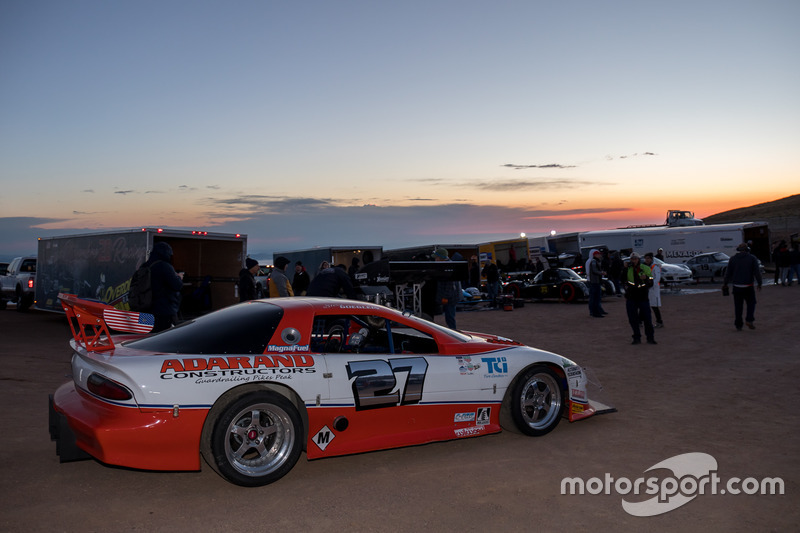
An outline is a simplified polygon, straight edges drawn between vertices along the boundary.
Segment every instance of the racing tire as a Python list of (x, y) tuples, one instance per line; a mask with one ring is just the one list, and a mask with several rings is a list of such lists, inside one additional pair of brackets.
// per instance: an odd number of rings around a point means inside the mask
[(560, 384), (561, 380), (552, 370), (544, 366), (534, 366), (525, 372), (523, 376), (518, 380), (513, 389), (511, 399), (511, 414), (516, 427), (524, 434), (530, 436), (542, 436), (553, 430), (558, 424), (562, 416), (565, 405), (564, 392)]
[(615, 295), (616, 292), (614, 284), (609, 280), (603, 280), (602, 282), (602, 286), (604, 290), (605, 291), (603, 295), (606, 296), (611, 296)]
[(289, 399), (274, 391), (258, 391), (245, 394), (232, 401), (224, 410), (216, 422), (211, 438), (211, 450), (216, 472), (234, 484), (248, 487), (263, 486), (278, 480), (289, 472), (299, 459), (303, 446), (303, 424), (299, 412)]
[(559, 287), (559, 293), (560, 299), (564, 302), (569, 303), (573, 302), (576, 298), (576, 290), (573, 284), (566, 282)]
[(509, 295), (516, 299), (520, 298), (520, 290), (518, 286), (514, 284), (508, 284), (504, 289), (504, 294)]

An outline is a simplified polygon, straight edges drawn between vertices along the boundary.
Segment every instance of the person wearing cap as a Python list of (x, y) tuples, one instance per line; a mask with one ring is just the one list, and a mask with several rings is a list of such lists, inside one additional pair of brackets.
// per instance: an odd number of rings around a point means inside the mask
[(626, 269), (623, 276), (625, 283), (626, 311), (633, 335), (632, 344), (641, 344), (641, 338), (640, 323), (644, 325), (645, 334), (648, 344), (657, 344), (655, 340), (649, 298), (649, 290), (653, 285), (653, 280), (650, 268), (646, 265), (641, 263), (638, 253), (633, 252), (630, 257), (629, 265)]
[[(749, 253), (749, 246), (745, 243), (741, 243), (737, 248), (737, 252), (729, 261), (723, 283), (723, 294), (728, 294), (728, 285), (732, 283), (732, 288), (734, 303), (735, 319), (734, 324), (737, 331), (741, 331), (744, 322), (749, 329), (755, 329), (754, 320), (756, 301), (755, 286), (760, 292), (762, 285), (762, 279), (759, 262), (754, 256)], [(744, 302), (747, 306), (746, 315), (743, 322), (742, 318)]]
[(657, 258), (662, 261), (665, 261), (663, 248), (658, 248), (656, 255), (655, 253), (655, 258)]
[(295, 262), (295, 271), (292, 283), (293, 293), (298, 296), (305, 295), (310, 282), (310, 276), (300, 260)]
[[(456, 329), (456, 307), (461, 298), (462, 290), (460, 281), (437, 281), (436, 301), (441, 303), (447, 327), (454, 330)], [(435, 250), (433, 254), (435, 261), (439, 262), (444, 261), (450, 261), (448, 251), (444, 248), (439, 247)]]
[(607, 313), (602, 307), (601, 299), (602, 295), (602, 279), (605, 274), (601, 267), (602, 251), (595, 249), (590, 254), (591, 258), (587, 262), (585, 266), (589, 291), (589, 297), (588, 301), (590, 317), (603, 318)]
[(286, 267), (290, 264), (290, 260), (282, 256), (280, 256), (275, 259), (274, 264), (275, 268), (271, 272), (269, 280), (269, 290), (271, 298), (278, 297), (282, 297), (295, 296), (290, 282), (286, 274)]
[(239, 294), (240, 302), (257, 299), (255, 275), (259, 268), (258, 261), (248, 257), (245, 261), (245, 267), (240, 270), (238, 288), (239, 286)]

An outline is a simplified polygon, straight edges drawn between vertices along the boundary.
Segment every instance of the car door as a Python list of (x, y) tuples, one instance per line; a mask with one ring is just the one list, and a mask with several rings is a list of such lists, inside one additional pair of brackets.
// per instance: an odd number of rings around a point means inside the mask
[(701, 256), (697, 258), (697, 263), (694, 269), (696, 277), (711, 277), (710, 260), (710, 256)]
[(347, 418), (347, 430), (338, 432), (327, 426), (331, 445), (330, 454), (351, 453), (428, 442), (452, 437), (452, 430), (459, 400), (478, 395), (480, 358), (441, 355), (434, 337), (427, 332), (375, 315), (333, 315), (316, 319), (315, 330), (324, 332), (325, 345), (321, 349), (326, 362), (330, 386), (330, 405), (339, 416)]

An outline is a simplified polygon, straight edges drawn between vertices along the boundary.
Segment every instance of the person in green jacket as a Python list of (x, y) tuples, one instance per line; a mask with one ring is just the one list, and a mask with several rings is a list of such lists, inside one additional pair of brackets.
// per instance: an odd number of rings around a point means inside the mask
[(648, 344), (657, 344), (654, 338), (654, 331), (649, 300), (649, 290), (653, 285), (653, 280), (651, 270), (647, 265), (641, 263), (639, 255), (635, 252), (631, 254), (629, 264), (622, 275), (625, 283), (626, 310), (633, 334), (632, 344), (641, 344), (641, 336), (640, 323), (644, 325), (644, 329)]

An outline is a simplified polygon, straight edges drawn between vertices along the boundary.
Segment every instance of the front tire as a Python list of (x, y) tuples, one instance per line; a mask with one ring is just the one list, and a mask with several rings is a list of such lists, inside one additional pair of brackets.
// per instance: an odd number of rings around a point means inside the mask
[(246, 394), (233, 401), (223, 411), (216, 423), (211, 437), (211, 449), (216, 471), (233, 484), (251, 487), (265, 485), (276, 481), (288, 473), (299, 459), (303, 445), (303, 424), (296, 407), (285, 397), (273, 391), (259, 391)]
[(564, 393), (560, 385), (560, 379), (553, 371), (544, 366), (535, 366), (527, 371), (514, 387), (511, 399), (511, 412), (514, 423), (521, 432), (530, 436), (539, 436), (547, 434), (557, 426), (561, 418), (565, 404), (564, 399)]

